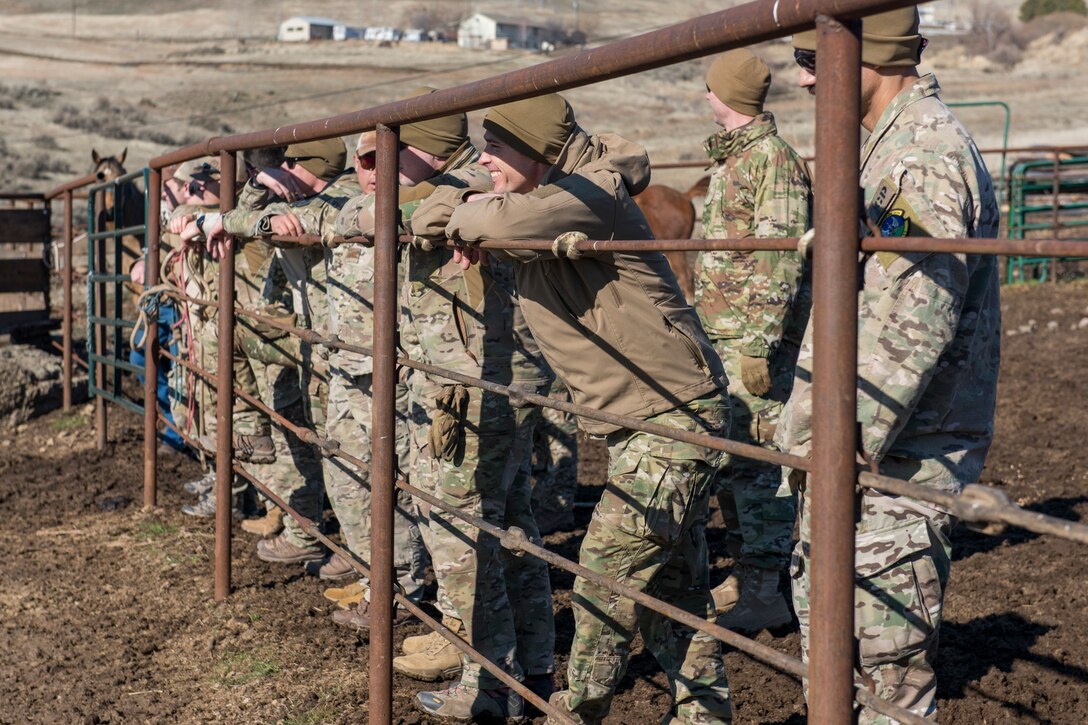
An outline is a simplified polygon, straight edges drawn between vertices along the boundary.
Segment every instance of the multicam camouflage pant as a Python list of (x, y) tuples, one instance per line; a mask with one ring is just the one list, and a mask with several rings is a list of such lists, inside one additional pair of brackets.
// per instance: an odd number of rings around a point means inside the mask
[[(371, 561), (371, 489), (369, 465), (371, 458), (372, 396), (372, 378), (370, 374), (352, 375), (337, 368), (334, 355), (329, 373), (328, 411), (326, 427), (328, 437), (339, 442), (341, 451), (362, 460), (367, 466), (366, 471), (339, 457), (325, 458), (325, 475), (326, 489), (348, 548), (366, 564)], [(424, 570), (427, 562), (419, 532), (415, 505), (410, 495), (398, 488), (394, 508), (394, 564), (396, 576), (407, 596), (416, 599), (422, 595)], [(409, 439), (408, 410), (408, 392), (405, 385), (398, 384), (395, 394), (396, 402), (395, 443), (400, 471), (406, 471)]]
[[(796, 516), (796, 500), (789, 487), (783, 484), (780, 466), (736, 456), (722, 469), (717, 496), (725, 525), (727, 550), (738, 563), (757, 568), (785, 570), (789, 564), (793, 529)], [(741, 380), (740, 357), (730, 346), (735, 340), (713, 338), (713, 342), (722, 359), (729, 381), (729, 393), (733, 416), (733, 438), (740, 442), (771, 448), (775, 429), (791, 385), (796, 355), (795, 348), (788, 346), (778, 350), (771, 360), (773, 385), (771, 393), (764, 397), (755, 396), (748, 392)]]
[[(497, 539), (437, 508), (430, 508), (430, 550), (442, 595), (466, 626), (468, 641), (483, 655), (517, 677), (554, 672), (555, 637), (550, 582), (546, 563), (530, 555), (517, 556), (501, 547)], [(439, 396), (448, 396), (456, 388), (463, 392), (460, 421), (444, 457), (432, 456), (436, 497), (462, 512), (479, 517), (498, 527), (520, 527), (531, 541), (542, 542), (530, 508), (529, 466), (533, 428), (540, 416), (539, 408), (512, 408), (507, 399), (478, 389), (447, 385), (437, 390)], [(491, 688), (503, 686), (499, 680), (466, 657), (461, 682), (472, 687)]]
[[(542, 408), (542, 419), (534, 431), (534, 446), (532, 476), (532, 507), (535, 518), (542, 532), (550, 532), (572, 521), (578, 483), (577, 424), (574, 416), (551, 408)], [(570, 401), (569, 391), (557, 378), (548, 393), (550, 397)]]
[[(192, 357), (201, 368), (213, 374), (217, 372), (218, 324), (216, 315), (204, 320), (199, 313), (190, 315), (197, 347), (196, 354)], [(195, 376), (197, 410), (202, 424), (200, 432), (214, 438), (216, 429), (216, 393), (214, 385), (201, 376)], [(269, 421), (262, 413), (235, 396), (232, 415), (233, 425), (238, 433), (260, 435), (269, 434)], [(253, 370), (236, 345), (232, 365), (236, 387), (255, 397), (260, 397), (260, 390)], [(193, 312), (203, 308), (189, 306)]]
[[(717, 451), (645, 433), (623, 430), (609, 436), (609, 479), (581, 547), (579, 563), (593, 571), (625, 583), (706, 619), (712, 616), (705, 528), (714, 478), (726, 456)], [(552, 701), (581, 723), (600, 723), (607, 714), (616, 689), (626, 670), (631, 644), (638, 630), (670, 679), (676, 718), (685, 723), (730, 723), (731, 708), (720, 644), (717, 639), (676, 623), (579, 576), (575, 582), (572, 599), (576, 627), (568, 669), (568, 689), (557, 694)], [(725, 435), (729, 426), (729, 410), (724, 398), (715, 396), (698, 400), (647, 420), (685, 431)]]
[[(281, 498), (296, 511), (320, 526), (322, 521), (324, 484), (321, 463), (314, 447), (301, 439), (281, 423), (272, 421), (270, 433), (276, 450), (276, 461), (268, 464), (244, 464), (249, 472), (267, 484), (271, 491)], [(305, 425), (305, 417), (297, 368), (253, 362), (263, 402), (295, 425)], [(301, 547), (313, 544), (316, 539), (302, 531), (295, 519), (289, 516), (284, 519), (284, 536), (290, 543)]]
[[(233, 367), (236, 387), (247, 392), (252, 388), (259, 391), (261, 373), (271, 366), (297, 371), (301, 362), (298, 339), (284, 332), (256, 323), (243, 315), (236, 317), (234, 358)], [(268, 435), (270, 430), (268, 417), (241, 398), (236, 398), (234, 406), (234, 431), (243, 435)], [(295, 391), (288, 395), (299, 397), (297, 390), (297, 381), (289, 385)]]
[[(934, 670), (944, 595), (951, 565), (949, 536), (954, 520), (948, 514), (931, 509), (914, 500), (906, 504), (900, 498), (868, 490), (862, 494), (861, 513), (855, 541), (855, 635), (859, 642), (859, 674), (875, 695), (921, 715), (936, 719), (936, 680)], [(801, 499), (801, 535), (791, 564), (794, 606), (802, 630), (802, 656), (807, 662), (810, 627), (809, 545), (811, 524), (805, 494)], [(897, 721), (862, 707), (857, 721), (863, 725), (892, 725)]]

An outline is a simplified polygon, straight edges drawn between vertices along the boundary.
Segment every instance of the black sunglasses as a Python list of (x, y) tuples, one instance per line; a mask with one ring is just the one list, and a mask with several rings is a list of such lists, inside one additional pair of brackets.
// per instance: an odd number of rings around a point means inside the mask
[(813, 50), (794, 48), (794, 59), (798, 66), (812, 75), (816, 75), (816, 52)]
[(361, 169), (368, 171), (375, 169), (376, 163), (376, 151), (371, 151), (363, 154), (356, 154), (356, 157), (359, 163)]
[(299, 156), (295, 157), (284, 157), (283, 162), (289, 169), (294, 167), (298, 163), (309, 160), (313, 160), (323, 158), (318, 156)]
[[(794, 59), (798, 66), (812, 75), (816, 75), (816, 52), (813, 50), (794, 48)], [(919, 57), (928, 45), (928, 38), (922, 37), (919, 49)]]

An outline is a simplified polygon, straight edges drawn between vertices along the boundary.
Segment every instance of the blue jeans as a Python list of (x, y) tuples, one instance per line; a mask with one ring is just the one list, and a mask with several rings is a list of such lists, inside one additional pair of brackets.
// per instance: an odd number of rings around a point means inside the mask
[[(158, 405), (164, 416), (172, 425), (176, 425), (172, 416), (168, 374), (173, 364), (171, 360), (160, 356), (157, 367), (157, 395)], [(177, 346), (171, 342), (171, 328), (178, 319), (176, 309), (172, 304), (162, 304), (159, 311), (158, 332), (159, 349), (168, 349), (172, 355), (177, 353)], [(137, 346), (132, 348), (129, 354), (129, 362), (142, 369), (145, 367), (145, 355), (142, 335), (137, 335)], [(186, 450), (186, 444), (174, 430), (167, 427), (163, 434), (163, 439), (166, 444), (177, 450)], [(140, 383), (144, 384), (144, 375), (138, 372), (136, 376)]]

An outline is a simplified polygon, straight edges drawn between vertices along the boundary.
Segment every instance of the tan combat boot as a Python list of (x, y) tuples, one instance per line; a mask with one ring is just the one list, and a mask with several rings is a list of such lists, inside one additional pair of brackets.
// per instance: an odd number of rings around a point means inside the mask
[[(427, 681), (438, 681), (458, 677), (463, 669), (459, 650), (435, 632), (420, 638), (429, 640), (425, 648), (406, 655), (396, 657), (393, 661), (393, 669), (412, 678)], [(459, 626), (453, 627), (444, 619), (446, 626), (460, 636), (464, 637), (464, 629), (460, 620), (452, 620)]]
[(270, 505), (263, 517), (243, 520), (240, 527), (246, 532), (266, 538), (279, 534), (283, 529), (283, 511), (277, 507)]
[(724, 582), (717, 587), (711, 590), (711, 593), (716, 613), (722, 614), (730, 610), (736, 603), (740, 594), (740, 586), (739, 577), (734, 570)]
[(418, 693), (415, 700), (416, 708), (433, 717), (443, 720), (482, 722), (520, 722), (525, 719), (524, 702), (521, 696), (509, 688), (501, 688), (485, 690), (458, 683), (444, 690)]
[[(341, 609), (345, 609), (358, 603), (366, 593), (367, 589), (366, 584), (360, 580), (341, 587), (334, 587), (327, 589), (323, 592), (323, 596), (330, 601), (339, 604)], [(343, 603), (346, 599), (357, 597), (350, 605), (344, 606)]]
[(726, 613), (717, 618), (717, 624), (731, 630), (750, 633), (787, 625), (792, 621), (792, 615), (787, 602), (779, 587), (780, 572), (776, 569), (772, 570), (741, 566), (739, 572), (740, 594), (734, 606)]
[[(437, 631), (430, 631), (425, 634), (406, 637), (402, 645), (402, 650), (405, 655), (413, 654), (427, 650), (435, 640), (446, 641)], [(453, 632), (463, 636), (464, 630), (461, 620), (448, 615), (443, 615), (442, 620), (442, 624)]]

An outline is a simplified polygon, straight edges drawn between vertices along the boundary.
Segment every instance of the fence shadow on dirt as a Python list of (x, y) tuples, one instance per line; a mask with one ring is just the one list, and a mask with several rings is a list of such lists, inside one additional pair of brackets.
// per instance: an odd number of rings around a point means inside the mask
[[(1018, 662), (1031, 663), (1081, 684), (1088, 684), (1088, 670), (1082, 667), (1065, 663), (1048, 655), (1037, 654), (1029, 650), (1045, 635), (1053, 630), (1055, 626), (1027, 620), (1019, 614), (1010, 612), (983, 616), (967, 622), (943, 622), (941, 629), (941, 651), (937, 662), (938, 686), (938, 697), (942, 699), (957, 699), (965, 697), (970, 690), (988, 699), (998, 701), (1022, 718), (1040, 721), (1048, 719), (1022, 704), (1001, 699), (981, 691), (979, 681), (994, 669), (1008, 674)], [(978, 652), (986, 652), (988, 657), (980, 658)]]
[[(988, 534), (973, 530), (961, 523), (954, 530), (952, 535), (953, 561), (959, 561), (967, 559), (977, 554), (986, 553), (998, 548), (1023, 544), (1040, 538), (1040, 534), (1016, 527), (1009, 527), (997, 534)], [(1050, 516), (1059, 517), (1068, 521), (1079, 522), (1085, 517), (1076, 508), (1088, 502), (1088, 496), (1078, 496), (1054, 498), (1024, 506), (1025, 510)], [(1052, 539), (1053, 544), (1061, 543)]]

